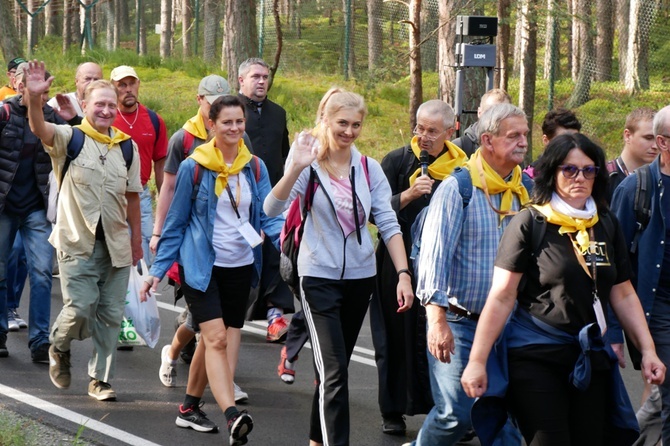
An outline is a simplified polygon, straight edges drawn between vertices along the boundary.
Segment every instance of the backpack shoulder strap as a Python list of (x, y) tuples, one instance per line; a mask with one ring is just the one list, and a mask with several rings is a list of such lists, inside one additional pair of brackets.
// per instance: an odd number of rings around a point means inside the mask
[(606, 162), (606, 167), (609, 175), (614, 174), (612, 173), (617, 173), (616, 161), (614, 160), (610, 160)]
[(526, 172), (524, 170), (522, 173), (522, 183), (526, 189), (529, 195), (531, 195), (534, 187), (534, 182), (533, 178)]
[(473, 189), (472, 181), (469, 170), (463, 167), (458, 167), (452, 172), (451, 176), (455, 177), (458, 183), (459, 191), (463, 201), (463, 208), (467, 207), (472, 197)]
[(362, 163), (362, 168), (364, 172), (367, 181), (368, 187), (369, 189), (371, 184), (370, 180), (369, 171), (368, 161), (368, 157), (362, 154), (361, 159)]
[(261, 171), (259, 158), (255, 155), (252, 155), (252, 170), (253, 170), (256, 183), (260, 182)]
[(651, 218), (651, 198), (653, 186), (653, 180), (649, 164), (636, 169), (636, 188), (634, 200), (634, 207), (637, 229), (631, 244), (630, 253), (636, 255), (638, 243), (642, 233), (647, 226)]
[(155, 131), (155, 140), (154, 145), (157, 143), (160, 135), (160, 121), (158, 116), (157, 113), (147, 107), (147, 110), (151, 121)]
[(184, 129), (183, 139), (183, 143), (182, 141), (183, 148), (184, 158), (188, 157), (189, 155), (190, 150), (194, 143), (195, 139), (194, 135), (189, 132), (185, 130)]
[(528, 207), (529, 211), (532, 215), (531, 236), (531, 241), (532, 255), (536, 256), (546, 232), (546, 220), (545, 216), (532, 207)]
[(85, 138), (85, 134), (78, 127), (73, 127), (72, 137), (68, 143), (67, 147), (66, 156), (63, 168), (61, 174), (60, 183), (61, 185), (67, 172), (69, 168), (71, 161), (77, 158), (83, 147)]
[(129, 170), (132, 164), (133, 156), (133, 151), (134, 153), (132, 139), (128, 139), (121, 142), (120, 146), (126, 165), (127, 170)]
[(196, 161), (194, 169), (194, 174), (192, 194), (191, 198), (193, 202), (197, 197), (204, 173), (205, 168), (200, 165)]

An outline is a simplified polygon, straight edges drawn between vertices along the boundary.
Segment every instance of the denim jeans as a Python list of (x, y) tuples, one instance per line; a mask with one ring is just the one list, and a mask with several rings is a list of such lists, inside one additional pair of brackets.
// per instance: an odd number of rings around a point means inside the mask
[(11, 310), (15, 310), (19, 308), (20, 300), (28, 274), (25, 250), (23, 244), (23, 240), (19, 232), (17, 232), (14, 241), (7, 263), (6, 277), (7, 285), (7, 308)]
[(146, 263), (148, 267), (151, 267), (154, 257), (149, 248), (149, 244), (152, 237), (154, 222), (151, 192), (146, 184), (140, 194), (141, 220), (141, 230), (143, 254)]
[[(475, 399), (468, 397), (463, 390), (460, 379), (468, 361), (476, 328), (476, 322), (447, 312), (447, 319), (454, 338), (455, 350), (450, 363), (442, 363), (427, 351), (432, 394), (435, 404), (425, 419), (414, 445), (431, 446), (436, 445), (445, 446), (457, 444), (466, 432), (472, 428), (470, 413)], [(508, 421), (494, 444), (502, 446), (512, 446), (521, 444), (521, 436), (517, 429)]]
[(30, 283), (29, 331), (29, 346), (33, 351), (42, 344), (48, 342), (51, 300), (53, 248), (48, 240), (52, 229), (51, 223), (46, 220), (46, 210), (39, 210), (22, 217), (0, 214), (0, 242), (0, 334), (6, 334), (8, 330), (7, 311), (7, 286), (6, 275), (7, 263), (16, 233), (20, 232), (25, 249)]

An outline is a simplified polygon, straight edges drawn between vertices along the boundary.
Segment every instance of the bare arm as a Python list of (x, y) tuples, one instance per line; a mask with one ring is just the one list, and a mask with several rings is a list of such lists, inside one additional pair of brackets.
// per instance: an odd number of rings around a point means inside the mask
[(512, 272), (498, 267), (494, 267), (492, 283), (486, 302), (478, 322), (468, 364), (461, 378), (461, 382), (466, 393), (471, 397), (480, 397), (485, 392), (487, 385), (486, 365), (491, 348), (502, 331), (508, 318), (514, 307), (519, 283), (522, 277), (522, 273)]
[(52, 76), (45, 80), (45, 63), (34, 60), (29, 63), (29, 69), (25, 76), (25, 81), (26, 85), (25, 94), (28, 98), (27, 104), (29, 124), (32, 132), (41, 140), (44, 145), (53, 146), (55, 131), (55, 125), (45, 121), (42, 106), (42, 95), (49, 90), (54, 77)]
[(642, 372), (648, 382), (655, 384), (661, 384), (664, 380), (666, 368), (657, 356), (654, 344), (648, 329), (644, 314), (639, 300), (630, 281), (626, 281), (612, 287), (610, 294), (610, 304), (623, 328), (634, 344), (642, 354)]
[(164, 171), (163, 180), (163, 184), (158, 197), (156, 211), (153, 233), (150, 243), (150, 249), (155, 255), (157, 246), (166, 216), (173, 198), (176, 184), (176, 175)]
[(133, 266), (135, 266), (143, 256), (141, 233), (141, 221), (140, 200), (139, 193), (133, 192), (126, 192), (127, 206), (127, 217), (131, 232), (131, 246), (133, 262)]
[[(399, 307), (397, 311), (399, 313), (404, 312), (410, 309), (412, 305), (414, 297), (410, 274), (403, 273), (398, 276), (397, 295), (397, 300)], [(386, 245), (390, 256), (397, 271), (408, 269), (408, 264), (402, 235), (399, 233), (390, 238)]]
[(166, 161), (166, 157), (154, 162), (154, 174), (156, 186), (159, 193), (163, 192), (162, 191), (162, 187), (164, 180), (164, 166)]

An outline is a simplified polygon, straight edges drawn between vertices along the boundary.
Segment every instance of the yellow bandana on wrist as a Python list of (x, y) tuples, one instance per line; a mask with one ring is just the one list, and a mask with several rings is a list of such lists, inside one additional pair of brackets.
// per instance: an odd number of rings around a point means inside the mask
[(208, 133), (205, 126), (204, 119), (199, 111), (195, 116), (191, 118), (184, 124), (182, 128), (186, 131), (190, 133), (195, 137), (202, 140), (207, 141), (208, 137)]
[(542, 205), (533, 205), (539, 212), (543, 214), (548, 222), (560, 226), (559, 230), (559, 234), (573, 233), (577, 232), (576, 241), (577, 247), (582, 254), (586, 253), (589, 247), (589, 235), (587, 230), (593, 226), (598, 222), (599, 218), (597, 213), (589, 219), (574, 218), (561, 213), (554, 210), (549, 203)]
[(114, 127), (111, 128), (113, 136), (106, 135), (99, 132), (94, 128), (90, 124), (86, 117), (84, 117), (80, 125), (75, 126), (78, 128), (84, 133), (96, 141), (107, 145), (107, 146), (110, 151), (113, 147), (121, 142), (131, 138), (131, 137)]
[[(457, 146), (449, 141), (445, 141), (445, 145), (447, 150), (428, 166), (428, 172), (431, 178), (441, 181), (451, 174), (455, 168), (463, 165), (467, 159), (467, 155)], [(411, 146), (413, 154), (419, 159), (421, 150), (418, 145), (418, 136), (412, 137)], [(409, 183), (411, 187), (417, 178), (421, 173), (421, 167), (410, 176)]]
[(235, 175), (242, 171), (245, 165), (251, 161), (252, 155), (241, 138), (238, 143), (238, 153), (230, 169), (225, 162), (222, 153), (215, 145), (215, 139), (212, 140), (196, 148), (190, 157), (204, 167), (218, 173), (215, 186), (215, 193), (219, 197), (227, 185), (229, 175)]
[[(510, 212), (512, 205), (514, 195), (518, 196), (521, 206), (525, 205), (529, 200), (528, 192), (521, 181), (522, 177), (522, 171), (520, 167), (516, 166), (513, 171), (511, 180), (507, 182), (489, 165), (481, 155), (481, 148), (474, 153), (466, 164), (471, 176), (473, 186), (485, 191), (485, 193), (493, 195), (503, 193), (500, 208), (496, 210), (500, 215), (500, 222)], [(482, 173), (485, 183), (482, 183)]]

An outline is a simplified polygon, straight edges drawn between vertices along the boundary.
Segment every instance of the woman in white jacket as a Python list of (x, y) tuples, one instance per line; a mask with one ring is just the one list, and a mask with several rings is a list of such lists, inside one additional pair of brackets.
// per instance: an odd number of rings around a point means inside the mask
[(366, 110), (363, 98), (359, 95), (333, 87), (325, 95), (319, 107), (320, 122), (312, 132), (303, 132), (297, 137), (286, 164), (284, 175), (264, 201), (264, 210), (268, 216), (275, 216), (284, 211), (294, 199), (304, 197), (309, 186), (311, 166), (317, 186), (310, 211), (307, 216), (298, 259), (301, 298), (313, 348), (317, 385), (314, 396), (310, 428), (310, 445), (349, 445), (348, 364), (375, 285), (374, 278), (376, 271), (373, 242), (366, 226), (367, 219), (373, 219), (390, 252), (399, 276), (397, 299), (400, 312), (408, 310), (413, 302), (412, 285), (399, 224), (390, 203), (391, 191), (382, 169), (376, 161), (361, 156), (353, 144), (360, 134)]

